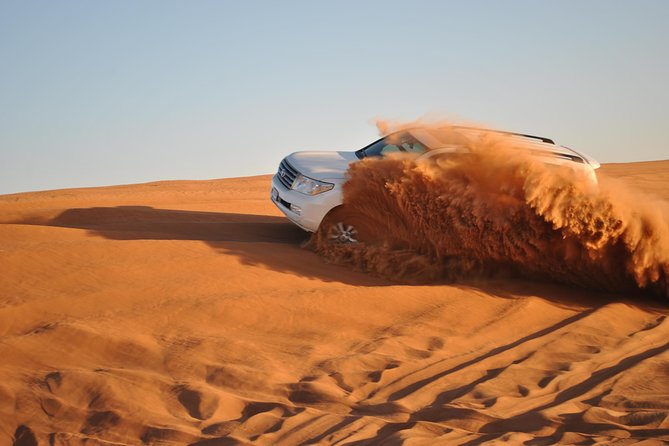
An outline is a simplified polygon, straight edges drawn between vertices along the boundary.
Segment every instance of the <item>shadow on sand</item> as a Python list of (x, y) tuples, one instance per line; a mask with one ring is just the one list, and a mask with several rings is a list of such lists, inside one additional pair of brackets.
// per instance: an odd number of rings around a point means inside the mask
[[(244, 263), (250, 265), (261, 265), (276, 271), (290, 273), (331, 282), (337, 282), (360, 286), (386, 286), (399, 284), (350, 270), (341, 266), (330, 264), (305, 247), (310, 236), (283, 217), (249, 214), (162, 209), (158, 209), (147, 206), (118, 206), (114, 207), (71, 208), (51, 219), (29, 218), (12, 223), (84, 229), (95, 235), (114, 240), (189, 240), (205, 242), (214, 249), (236, 256)], [(614, 301), (625, 301), (631, 305), (666, 310), (666, 302), (642, 295), (622, 297), (608, 293), (570, 288), (566, 286), (515, 280), (496, 280), (487, 278), (480, 280), (473, 279), (453, 285), (462, 288), (476, 289), (502, 297), (540, 296), (563, 306), (584, 309), (598, 307)]]
[(82, 229), (93, 235), (113, 240), (184, 240), (201, 241), (220, 252), (237, 256), (244, 263), (250, 265), (261, 265), (276, 271), (295, 274), (306, 277), (361, 286), (376, 286), (391, 285), (388, 281), (352, 271), (340, 266), (329, 264), (305, 247), (311, 236), (282, 217), (248, 214), (183, 210), (159, 209), (147, 206), (118, 206), (111, 207), (74, 208), (66, 210), (53, 219), (29, 218), (12, 223)]

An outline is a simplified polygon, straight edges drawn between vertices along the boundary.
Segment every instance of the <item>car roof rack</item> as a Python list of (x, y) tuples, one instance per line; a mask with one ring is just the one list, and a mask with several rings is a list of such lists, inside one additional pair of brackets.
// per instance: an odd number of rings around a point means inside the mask
[(555, 141), (550, 138), (532, 135), (512, 132), (507, 131), (484, 128), (471, 127), (465, 126), (453, 126), (453, 128), (471, 130), (484, 131), (503, 134), (523, 137), (538, 140), (544, 143), (555, 145)]

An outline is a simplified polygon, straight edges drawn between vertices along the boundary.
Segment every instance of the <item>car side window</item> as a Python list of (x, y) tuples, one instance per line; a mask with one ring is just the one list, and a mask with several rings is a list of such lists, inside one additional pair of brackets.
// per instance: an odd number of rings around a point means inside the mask
[(461, 163), (467, 159), (472, 157), (472, 153), (457, 150), (449, 151), (446, 149), (439, 149), (441, 150), (434, 151), (427, 155), (426, 160), (431, 163), (434, 163), (438, 166), (443, 167), (450, 166)]
[(412, 143), (406, 142), (402, 143), (401, 145), (404, 150), (405, 151), (411, 153), (422, 154), (426, 152), (426, 150), (424, 146), (418, 142), (417, 141)]
[(390, 153), (398, 152), (401, 150), (397, 145), (391, 144), (389, 144), (384, 146), (381, 150), (381, 155), (384, 156)]
[(393, 141), (393, 143), (385, 145), (381, 150), (380, 154), (383, 156), (390, 153), (399, 152), (403, 152), (421, 154), (425, 153), (426, 151), (425, 147), (420, 143), (412, 138), (406, 136), (399, 141)]

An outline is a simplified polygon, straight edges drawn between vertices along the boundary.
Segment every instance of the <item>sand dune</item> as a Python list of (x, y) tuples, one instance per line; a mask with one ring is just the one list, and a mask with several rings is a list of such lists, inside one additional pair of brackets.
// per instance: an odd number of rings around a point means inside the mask
[[(246, 445), (348, 444), (467, 445), (502, 442), (527, 445), (631, 443), (666, 444), (669, 440), (669, 309), (666, 301), (633, 294), (598, 293), (549, 283), (514, 280), (470, 280), (451, 285), (403, 285), (333, 265), (302, 246), (306, 235), (286, 221), (267, 199), (270, 176), (207, 181), (174, 181), (114, 187), (50, 191), (0, 196), (0, 445)], [(606, 165), (600, 171), (669, 201), (669, 161)]]

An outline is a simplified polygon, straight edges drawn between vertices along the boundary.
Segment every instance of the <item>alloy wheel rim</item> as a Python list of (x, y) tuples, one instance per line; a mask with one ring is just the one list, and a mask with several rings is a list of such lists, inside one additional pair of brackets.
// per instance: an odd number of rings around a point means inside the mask
[(344, 222), (339, 222), (332, 225), (329, 232), (328, 237), (330, 241), (337, 243), (343, 244), (354, 243), (358, 243), (357, 234), (356, 228), (352, 225), (343, 223)]

